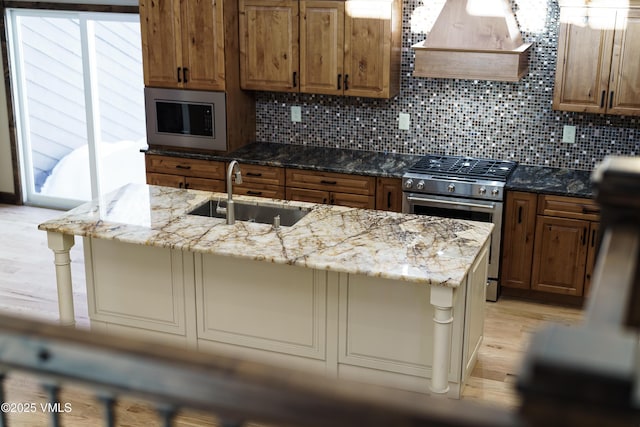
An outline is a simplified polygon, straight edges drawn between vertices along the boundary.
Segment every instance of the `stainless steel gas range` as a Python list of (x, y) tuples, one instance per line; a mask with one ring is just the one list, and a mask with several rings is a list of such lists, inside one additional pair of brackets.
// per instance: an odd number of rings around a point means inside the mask
[(497, 301), (499, 291), (498, 284), (500, 249), (504, 196), (504, 187), (508, 178), (518, 164), (515, 162), (454, 156), (426, 155), (403, 175), (403, 212), (494, 223), (491, 239), (488, 274), (487, 301)]

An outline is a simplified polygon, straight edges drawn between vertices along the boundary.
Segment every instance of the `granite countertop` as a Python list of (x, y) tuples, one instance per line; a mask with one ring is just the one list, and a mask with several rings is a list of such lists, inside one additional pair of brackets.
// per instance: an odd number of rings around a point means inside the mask
[[(147, 153), (189, 158), (229, 161), (234, 159), (244, 163), (353, 174), (381, 177), (401, 178), (406, 171), (423, 156), (415, 155), (376, 152), (263, 142), (255, 142), (226, 155), (202, 154), (151, 148)], [(506, 185), (506, 190), (524, 191), (547, 194), (593, 198), (590, 178), (591, 171), (526, 165), (518, 165)]]
[(235, 159), (242, 163), (295, 168), (330, 172), (355, 174), (382, 177), (392, 177), (401, 178), (408, 168), (419, 160), (421, 156), (413, 155), (374, 152), (333, 148), (327, 148), (298, 145), (261, 142), (248, 145), (226, 155), (200, 154), (167, 150), (149, 149), (146, 153), (201, 159), (230, 161)]
[(532, 192), (536, 193), (578, 197), (594, 198), (593, 189), (590, 178), (592, 172), (580, 170), (536, 166), (518, 165), (508, 180), (506, 187), (507, 190)]
[(472, 263), (489, 237), (493, 226), (487, 223), (369, 210), (240, 196), (235, 196), (233, 200), (269, 204), (284, 204), (312, 209), (310, 213), (293, 226), (274, 230), (270, 225), (240, 221), (228, 226), (224, 219), (186, 215), (188, 211), (210, 200), (227, 198), (225, 194), (136, 184), (129, 184), (104, 197), (84, 204), (38, 226), (40, 230), (120, 241), (128, 243), (229, 256), (261, 261), (435, 285), (458, 287), (463, 281)]

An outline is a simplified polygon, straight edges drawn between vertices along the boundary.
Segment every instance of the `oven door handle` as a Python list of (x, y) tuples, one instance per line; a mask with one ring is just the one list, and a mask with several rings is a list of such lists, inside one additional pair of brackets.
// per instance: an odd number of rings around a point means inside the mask
[(417, 197), (407, 196), (407, 201), (412, 202), (423, 203), (427, 203), (433, 206), (442, 205), (457, 206), (461, 206), (470, 208), (476, 211), (486, 212), (491, 213), (495, 210), (495, 203), (485, 204), (480, 204), (456, 201), (452, 201), (437, 199), (433, 199), (421, 197)]

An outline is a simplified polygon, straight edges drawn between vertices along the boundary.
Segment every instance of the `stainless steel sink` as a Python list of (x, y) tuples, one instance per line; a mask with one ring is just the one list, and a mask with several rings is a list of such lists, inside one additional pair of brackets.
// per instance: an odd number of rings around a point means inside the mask
[[(279, 225), (284, 226), (292, 226), (311, 211), (304, 208), (292, 206), (282, 206), (264, 205), (234, 201), (235, 209), (235, 220), (242, 221), (254, 222), (274, 225), (274, 218), (279, 215)], [(217, 212), (217, 207), (226, 208), (227, 204), (225, 200), (211, 200), (188, 212), (188, 214), (208, 217), (225, 218), (225, 214)]]

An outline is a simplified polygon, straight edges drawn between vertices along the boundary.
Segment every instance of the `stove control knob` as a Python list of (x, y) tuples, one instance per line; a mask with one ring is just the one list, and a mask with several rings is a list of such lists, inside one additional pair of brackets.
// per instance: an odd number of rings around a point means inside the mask
[(479, 190), (479, 194), (481, 195), (485, 195), (487, 192), (487, 191), (485, 187), (481, 187)]
[(491, 192), (492, 196), (498, 196), (499, 194), (499, 189), (497, 188), (493, 188)]
[(449, 184), (447, 188), (450, 193), (456, 192), (455, 191), (456, 188), (454, 184)]
[(411, 179), (407, 179), (409, 180), (405, 181), (405, 188), (410, 189), (411, 189), (413, 185), (413, 180)]
[(422, 180), (418, 182), (417, 187), (418, 190), (423, 190), (425, 186), (425, 182)]

